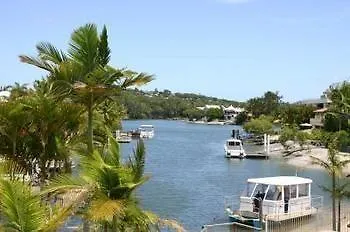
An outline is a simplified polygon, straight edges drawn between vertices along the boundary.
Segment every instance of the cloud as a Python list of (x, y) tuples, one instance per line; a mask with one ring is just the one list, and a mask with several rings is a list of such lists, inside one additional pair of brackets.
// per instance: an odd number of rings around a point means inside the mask
[(253, 0), (219, 0), (220, 2), (230, 4), (241, 4), (250, 2)]

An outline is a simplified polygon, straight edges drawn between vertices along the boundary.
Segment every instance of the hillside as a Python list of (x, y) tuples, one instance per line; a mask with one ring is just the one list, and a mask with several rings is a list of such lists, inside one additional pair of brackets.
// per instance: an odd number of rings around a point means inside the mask
[(121, 97), (121, 102), (126, 109), (127, 113), (129, 119), (140, 119), (147, 118), (156, 119), (179, 118), (185, 118), (202, 113), (195, 107), (207, 105), (244, 106), (244, 103), (240, 102), (223, 99), (190, 93), (173, 93), (169, 90), (159, 91), (143, 91), (136, 89), (132, 90), (128, 90), (123, 93)]

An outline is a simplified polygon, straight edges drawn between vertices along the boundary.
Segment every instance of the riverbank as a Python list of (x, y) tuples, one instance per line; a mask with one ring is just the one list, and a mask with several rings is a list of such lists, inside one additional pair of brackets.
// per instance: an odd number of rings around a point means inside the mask
[[(312, 157), (317, 157), (323, 161), (327, 161), (328, 155), (328, 149), (323, 147), (319, 147), (311, 146), (305, 149), (300, 151), (296, 151), (287, 156), (285, 156), (288, 152), (282, 145), (278, 143), (279, 144), (271, 144), (270, 151), (271, 149), (270, 156), (273, 158), (280, 158), (285, 159), (287, 164), (295, 166), (300, 168), (311, 169), (323, 169), (318, 165), (312, 163)], [(341, 160), (350, 159), (350, 153), (340, 152), (339, 155)], [(344, 167), (343, 171), (345, 175), (350, 175), (350, 164)], [(296, 147), (295, 150), (301, 149)]]

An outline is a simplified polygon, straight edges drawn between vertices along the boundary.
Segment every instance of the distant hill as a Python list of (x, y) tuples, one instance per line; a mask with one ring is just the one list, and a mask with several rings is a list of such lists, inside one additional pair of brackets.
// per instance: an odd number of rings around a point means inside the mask
[(185, 118), (189, 117), (189, 114), (198, 113), (196, 107), (208, 105), (222, 105), (227, 106), (231, 105), (236, 106), (244, 106), (244, 103), (225, 99), (221, 99), (214, 97), (210, 97), (198, 94), (190, 93), (173, 93), (169, 90), (159, 91), (143, 91), (136, 89), (132, 90), (128, 90), (123, 93), (121, 97), (121, 102), (126, 109), (128, 118), (133, 119), (146, 119), (144, 118), (155, 119), (180, 118)]

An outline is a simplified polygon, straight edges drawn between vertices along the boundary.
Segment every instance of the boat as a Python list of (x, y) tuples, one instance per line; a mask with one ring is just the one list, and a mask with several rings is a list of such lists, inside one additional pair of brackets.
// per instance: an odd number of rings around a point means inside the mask
[(276, 176), (274, 177), (256, 178), (248, 179), (247, 182), (246, 188), (239, 200), (239, 207), (237, 210), (233, 210), (231, 205), (226, 203), (225, 209), (231, 222), (236, 222), (256, 227), (261, 228), (266, 221), (275, 222), (281, 222), (296, 218), (308, 216), (315, 214), (322, 208), (323, 200), (322, 196), (311, 196), (311, 187), (312, 179), (295, 176)]
[(240, 139), (232, 138), (227, 140), (224, 146), (225, 154), (226, 157), (229, 158), (244, 158), (246, 155), (245, 151), (243, 147), (242, 141)]
[(131, 135), (129, 134), (131, 133), (123, 132), (119, 131), (121, 130), (117, 130), (116, 133), (116, 139), (118, 142), (119, 143), (130, 143), (132, 139)]
[(154, 136), (154, 126), (152, 125), (141, 125), (138, 129), (138, 130), (140, 134), (140, 138), (153, 138)]

